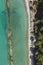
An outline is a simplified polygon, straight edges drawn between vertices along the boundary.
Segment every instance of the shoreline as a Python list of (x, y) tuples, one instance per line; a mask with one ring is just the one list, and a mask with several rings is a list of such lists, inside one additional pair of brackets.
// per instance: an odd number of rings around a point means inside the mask
[(28, 0), (24, 0), (25, 8), (26, 8), (27, 20), (27, 40), (28, 38), (27, 43), (27, 54), (28, 62), (27, 60), (28, 65), (33, 65), (31, 64), (30, 53), (31, 53), (30, 50), (30, 12), (29, 5), (29, 1)]

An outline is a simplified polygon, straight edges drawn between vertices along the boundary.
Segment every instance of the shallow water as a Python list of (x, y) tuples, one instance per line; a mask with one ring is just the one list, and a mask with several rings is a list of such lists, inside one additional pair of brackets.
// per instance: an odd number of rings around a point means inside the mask
[[(12, 29), (12, 41), (13, 51), (14, 65), (27, 65), (27, 20), (25, 8), (23, 1), (24, 0), (10, 0), (10, 18)], [(5, 0), (0, 0), (0, 65), (8, 65), (8, 54), (7, 41), (6, 35), (7, 21), (7, 17), (5, 13), (6, 9), (5, 4)], [(3, 6), (2, 4), (3, 2)], [(3, 12), (4, 12), (4, 13), (3, 14)]]
[(7, 44), (6, 31), (6, 27), (7, 25), (6, 26), (7, 22), (6, 24), (7, 20), (5, 12), (6, 8), (5, 10), (5, 0), (0, 0), (0, 65), (8, 65), (8, 51)]

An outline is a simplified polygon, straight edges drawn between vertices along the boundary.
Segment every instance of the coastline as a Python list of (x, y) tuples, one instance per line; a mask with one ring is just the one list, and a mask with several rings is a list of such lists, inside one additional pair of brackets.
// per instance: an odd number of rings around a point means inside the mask
[(29, 1), (28, 0), (24, 0), (26, 10), (27, 16), (27, 29), (28, 27), (27, 32), (27, 40), (28, 38), (27, 43), (27, 54), (28, 52), (27, 56), (28, 60), (28, 65), (31, 65), (30, 52), (31, 54), (30, 49), (30, 12), (29, 5)]

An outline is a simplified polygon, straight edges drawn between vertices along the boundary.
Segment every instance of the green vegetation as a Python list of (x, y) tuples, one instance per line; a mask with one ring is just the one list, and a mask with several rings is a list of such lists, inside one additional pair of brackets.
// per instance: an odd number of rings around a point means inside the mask
[[(36, 10), (37, 10), (36, 14), (35, 14), (35, 18), (36, 19), (34, 23), (34, 32), (36, 37), (35, 47), (36, 46), (36, 52), (35, 52), (36, 55), (35, 55), (35, 58), (36, 58), (36, 65), (43, 65), (43, 0), (38, 0), (38, 2), (37, 3), (35, 2), (33, 4), (35, 4), (36, 5)], [(38, 53), (37, 52), (38, 52)], [(37, 54), (36, 53), (37, 53)]]
[(36, 39), (35, 45), (36, 51), (35, 53), (36, 65), (43, 65), (43, 0), (37, 0), (39, 1), (34, 1), (31, 8), (30, 9), (35, 12), (36, 12), (35, 17), (34, 28), (34, 32)]
[(30, 1), (30, 4), (32, 4), (32, 1)]
[(36, 12), (36, 10), (37, 6), (35, 5), (38, 5), (37, 1), (32, 2), (31, 0), (30, 2), (31, 6), (30, 9), (31, 11)]

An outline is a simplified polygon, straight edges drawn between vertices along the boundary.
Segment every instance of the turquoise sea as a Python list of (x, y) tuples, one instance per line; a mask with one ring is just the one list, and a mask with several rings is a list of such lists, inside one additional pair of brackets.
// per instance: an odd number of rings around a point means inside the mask
[[(10, 20), (12, 28), (12, 39), (13, 53), (14, 65), (27, 65), (27, 19), (26, 12), (24, 4), (24, 1), (22, 0), (10, 0)], [(9, 64), (8, 55), (8, 48), (7, 43), (8, 45), (7, 40), (6, 33), (7, 25), (7, 21), (6, 8), (6, 0), (0, 0), (0, 65), (8, 65)]]

